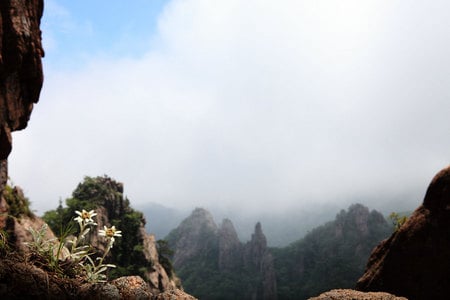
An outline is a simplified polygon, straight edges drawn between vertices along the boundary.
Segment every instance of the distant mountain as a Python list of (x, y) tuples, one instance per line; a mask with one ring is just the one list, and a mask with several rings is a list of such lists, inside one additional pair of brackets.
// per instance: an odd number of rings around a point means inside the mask
[(168, 207), (160, 204), (154, 203), (144, 203), (146, 204), (136, 205), (136, 207), (141, 211), (142, 211), (147, 221), (145, 226), (147, 231), (155, 235), (156, 239), (161, 239), (168, 235), (170, 231), (177, 227), (184, 218), (189, 215), (190, 211), (178, 209)]
[(353, 204), (346, 210), (342, 210), (335, 216), (335, 220), (326, 223), (308, 232), (305, 237), (283, 248), (268, 248), (266, 238), (260, 223), (256, 225), (250, 241), (246, 243), (241, 242), (231, 220), (225, 218), (218, 227), (211, 213), (207, 210), (198, 208), (175, 229), (167, 237), (169, 245), (175, 252), (173, 259), (173, 265), (187, 292), (201, 299), (304, 299), (334, 288), (353, 288), (358, 278), (362, 275), (369, 256), (373, 248), (383, 239), (388, 237), (392, 232), (393, 228), (379, 212), (368, 208), (360, 204)]
[[(374, 196), (370, 197), (356, 197), (353, 202), (346, 201), (347, 204), (336, 204), (331, 201), (327, 204), (319, 204), (312, 208), (291, 208), (283, 210), (265, 212), (259, 211), (243, 211), (238, 208), (234, 208), (223, 209), (215, 207), (208, 207), (208, 211), (212, 214), (215, 220), (232, 219), (234, 227), (240, 240), (243, 241), (249, 240), (254, 231), (254, 227), (257, 222), (264, 224), (264, 233), (267, 239), (268, 246), (273, 247), (283, 247), (287, 246), (293, 242), (302, 238), (312, 229), (334, 219), (336, 212), (343, 207), (347, 207), (352, 203), (359, 203), (359, 200), (365, 200), (364, 203), (378, 203), (377, 207), (381, 207), (383, 215), (387, 216), (394, 211), (411, 211), (415, 206), (402, 205), (396, 204), (404, 202), (407, 196), (390, 197), (391, 205), (381, 205), (387, 201)], [(174, 229), (186, 218), (190, 215), (192, 209), (183, 209), (175, 207), (169, 207), (155, 203), (146, 203), (135, 206), (143, 212), (147, 221), (146, 226), (147, 231), (154, 234), (157, 239), (161, 239), (168, 235), (170, 231)]]
[(267, 242), (260, 223), (256, 225), (255, 230), (250, 241), (244, 244), (239, 241), (235, 228), (229, 219), (224, 219), (219, 228), (215, 223), (211, 213), (204, 209), (198, 208), (166, 237), (170, 247), (174, 250), (173, 265), (182, 281), (185, 290), (201, 299), (276, 299), (276, 280), (272, 256), (267, 247)]
[(392, 226), (388, 224), (382, 214), (374, 210), (370, 211), (367, 207), (360, 204), (353, 204), (347, 210), (341, 210), (334, 220), (314, 229), (303, 238), (284, 248), (272, 249), (275, 259), (275, 266), (277, 274), (278, 299), (305, 299), (334, 288), (354, 288), (356, 282), (363, 273), (369, 256), (373, 248), (382, 240), (388, 237), (392, 232)]
[[(215, 208), (207, 210), (218, 220), (227, 219), (232, 219), (234, 227), (237, 233), (239, 240), (244, 241), (249, 240), (254, 232), (254, 227), (257, 222), (264, 224), (264, 233), (267, 239), (268, 245), (274, 247), (283, 247), (303, 237), (311, 229), (320, 225), (333, 218), (338, 207), (331, 205), (321, 207), (312, 211), (308, 210), (292, 209), (286, 212), (269, 213), (243, 212), (238, 209), (232, 210), (226, 210)], [(135, 206), (143, 212), (147, 221), (146, 226), (146, 230), (155, 235), (157, 239), (161, 239), (168, 235), (170, 231), (174, 229), (186, 218), (190, 215), (191, 211), (182, 209), (169, 207), (156, 203), (146, 203)]]

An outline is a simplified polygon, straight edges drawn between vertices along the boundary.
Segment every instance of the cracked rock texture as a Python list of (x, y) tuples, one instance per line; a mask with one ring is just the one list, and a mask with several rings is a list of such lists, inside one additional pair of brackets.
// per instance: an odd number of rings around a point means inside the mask
[(43, 11), (43, 0), (0, 0), (0, 7), (0, 160), (6, 160), (12, 148), (11, 132), (26, 128), (34, 104), (38, 102), (43, 80), (43, 76), (41, 59), (44, 55), (41, 43), (40, 21)]

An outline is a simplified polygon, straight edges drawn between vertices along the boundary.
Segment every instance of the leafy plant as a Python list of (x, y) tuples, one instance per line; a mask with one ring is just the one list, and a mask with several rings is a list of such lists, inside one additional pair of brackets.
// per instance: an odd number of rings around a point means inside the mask
[(391, 220), (394, 227), (394, 231), (398, 231), (404, 223), (408, 220), (408, 216), (399, 214), (400, 213), (393, 212), (389, 215), (389, 219)]
[(5, 199), (9, 207), (9, 213), (11, 216), (18, 217), (24, 215), (29, 217), (33, 217), (33, 213), (31, 212), (29, 199), (23, 196), (21, 189), (11, 183), (6, 185), (3, 192), (3, 196)]
[[(65, 200), (65, 207), (60, 199), (58, 207), (54, 210), (48, 211), (44, 214), (43, 218), (54, 232), (60, 232), (61, 225), (70, 223), (75, 213), (83, 208), (88, 211), (100, 208), (106, 212), (109, 222), (127, 233), (121, 239), (117, 239), (114, 244), (114, 251), (111, 252), (108, 258), (110, 262), (116, 265), (116, 268), (109, 270), (108, 274), (109, 278), (115, 278), (130, 275), (139, 275), (144, 278), (147, 270), (152, 266), (152, 262), (150, 262), (146, 259), (143, 250), (143, 242), (140, 231), (141, 227), (145, 225), (145, 220), (142, 213), (131, 208), (129, 200), (123, 194), (123, 185), (120, 183), (105, 175), (106, 176), (90, 177), (86, 176), (73, 192), (72, 197)], [(80, 232), (78, 227), (74, 227), (70, 233), (77, 236)]]
[(170, 279), (173, 275), (173, 266), (170, 257), (172, 257), (174, 253), (174, 251), (170, 248), (167, 240), (160, 240), (162, 239), (158, 240), (156, 245), (159, 259), (159, 262), (163, 267)]
[(0, 229), (0, 252), (1, 254), (5, 254), (9, 252), (10, 249), (8, 241), (8, 236), (6, 231), (2, 229)]
[(31, 227), (28, 230), (32, 236), (32, 241), (25, 243), (29, 248), (33, 254), (35, 254), (39, 259), (37, 261), (41, 263), (51, 270), (60, 274), (64, 273), (60, 266), (59, 260), (60, 262), (59, 256), (63, 247), (63, 242), (56, 239), (46, 239), (45, 237), (48, 229), (48, 225), (44, 224), (41, 228), (37, 230)]
[[(112, 264), (106, 264), (103, 262), (113, 246), (116, 237), (121, 237), (121, 231), (116, 230), (115, 226), (109, 227), (104, 226), (104, 230), (99, 230), (98, 234), (104, 237), (107, 243), (106, 249), (101, 257), (93, 258), (92, 245), (86, 243), (86, 237), (90, 232), (92, 227), (97, 225), (92, 218), (97, 215), (93, 210), (87, 211), (83, 209), (82, 211), (76, 211), (77, 217), (73, 218), (79, 224), (79, 233), (77, 237), (67, 238), (67, 242), (70, 246), (66, 255), (62, 255), (64, 246), (64, 239), (44, 239), (49, 226), (45, 224), (38, 230), (28, 228), (32, 236), (32, 242), (25, 243), (32, 252), (47, 263), (47, 266), (52, 270), (60, 274), (66, 273), (67, 269), (62, 268), (62, 266), (69, 266), (75, 269), (78, 265), (82, 271), (79, 275), (83, 275), (86, 281), (93, 282), (102, 282), (106, 281), (106, 276), (104, 273), (110, 268), (115, 268), (116, 266)], [(66, 235), (69, 230), (66, 230)]]

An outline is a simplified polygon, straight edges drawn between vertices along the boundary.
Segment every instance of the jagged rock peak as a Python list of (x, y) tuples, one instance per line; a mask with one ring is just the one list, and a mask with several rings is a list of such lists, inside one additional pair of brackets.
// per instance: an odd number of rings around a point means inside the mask
[(370, 211), (367, 207), (361, 204), (357, 203), (350, 206), (347, 211), (343, 210), (336, 216), (336, 236), (338, 237), (342, 235), (342, 232), (349, 228), (356, 229), (362, 236), (366, 236), (370, 234), (370, 227), (377, 224), (381, 226), (388, 225), (385, 219), (381, 213), (375, 210)]
[(239, 238), (237, 233), (232, 222), (228, 219), (224, 219), (221, 224), (219, 231), (219, 239), (222, 241), (227, 241), (228, 243), (239, 244), (240, 244)]
[(377, 246), (372, 253), (369, 259), (365, 273), (359, 280), (356, 288), (363, 291), (383, 291), (413, 299), (447, 299), (450, 292), (450, 278), (448, 274), (450, 267), (450, 208), (450, 166), (438, 173), (433, 179), (428, 188), (422, 205), (418, 207), (407, 221), (389, 238)]
[[(186, 290), (202, 299), (207, 299), (211, 296), (204, 287), (209, 286), (213, 288), (216, 284), (221, 291), (226, 291), (231, 299), (233, 294), (236, 299), (276, 299), (276, 282), (273, 259), (267, 248), (267, 243), (260, 224), (256, 226), (251, 240), (244, 245), (239, 240), (235, 229), (230, 219), (224, 219), (218, 229), (210, 213), (203, 209), (198, 208), (174, 230), (168, 235), (167, 240), (174, 251), (173, 264), (185, 284)], [(227, 285), (222, 285), (225, 281)]]
[(277, 290), (276, 279), (273, 256), (267, 249), (267, 241), (262, 229), (261, 223), (259, 221), (255, 226), (255, 231), (252, 235), (251, 240), (245, 245), (244, 254), (244, 265), (250, 269), (256, 270), (262, 278), (262, 284), (254, 287), (248, 292), (251, 294), (251, 299), (277, 299)]
[(194, 221), (199, 223), (200, 224), (204, 224), (211, 228), (217, 229), (217, 226), (211, 213), (207, 210), (203, 208), (195, 208), (194, 210), (188, 218), (187, 220), (190, 221)]
[(177, 268), (193, 257), (194, 257), (200, 253), (203, 253), (212, 247), (216, 247), (218, 240), (217, 234), (218, 232), (218, 228), (210, 212), (202, 208), (196, 208), (189, 217), (182, 221), (180, 225), (175, 229), (171, 231), (167, 237), (168, 241), (175, 253), (173, 257), (173, 264), (175, 268)]
[(267, 247), (267, 240), (262, 230), (262, 226), (260, 222), (257, 222), (256, 226), (255, 224), (255, 230), (253, 234), (252, 235), (250, 243), (254, 244), (258, 244), (261, 249)]
[(218, 228), (211, 213), (207, 210), (203, 208), (195, 208), (189, 217), (182, 221), (182, 222), (177, 229), (186, 233), (190, 236), (198, 236), (203, 231), (207, 230), (213, 232), (217, 234)]
[(231, 220), (227, 218), (225, 218), (224, 220), (223, 218), (220, 228), (223, 231), (229, 232), (233, 232), (236, 233), (234, 226)]
[(228, 219), (224, 219), (221, 225), (218, 233), (219, 237), (219, 270), (223, 271), (226, 270), (236, 270), (242, 264), (242, 260), (241, 253), (242, 246), (232, 222)]

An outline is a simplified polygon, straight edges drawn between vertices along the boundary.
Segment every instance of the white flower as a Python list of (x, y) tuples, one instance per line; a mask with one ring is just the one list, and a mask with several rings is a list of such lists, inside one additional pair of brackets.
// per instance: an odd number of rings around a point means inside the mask
[(81, 223), (85, 222), (86, 224), (90, 224), (97, 225), (92, 218), (93, 217), (97, 215), (98, 214), (93, 211), (95, 210), (92, 210), (88, 212), (87, 211), (83, 209), (80, 213), (80, 211), (75, 211), (76, 214), (78, 214), (78, 217), (74, 218), (74, 220), (81, 224)]
[(121, 237), (121, 231), (120, 231), (115, 228), (115, 226), (110, 227), (104, 226), (104, 228), (103, 230), (99, 230), (99, 235), (102, 236), (106, 237), (106, 239), (111, 240), (112, 244), (115, 240), (114, 237)]

